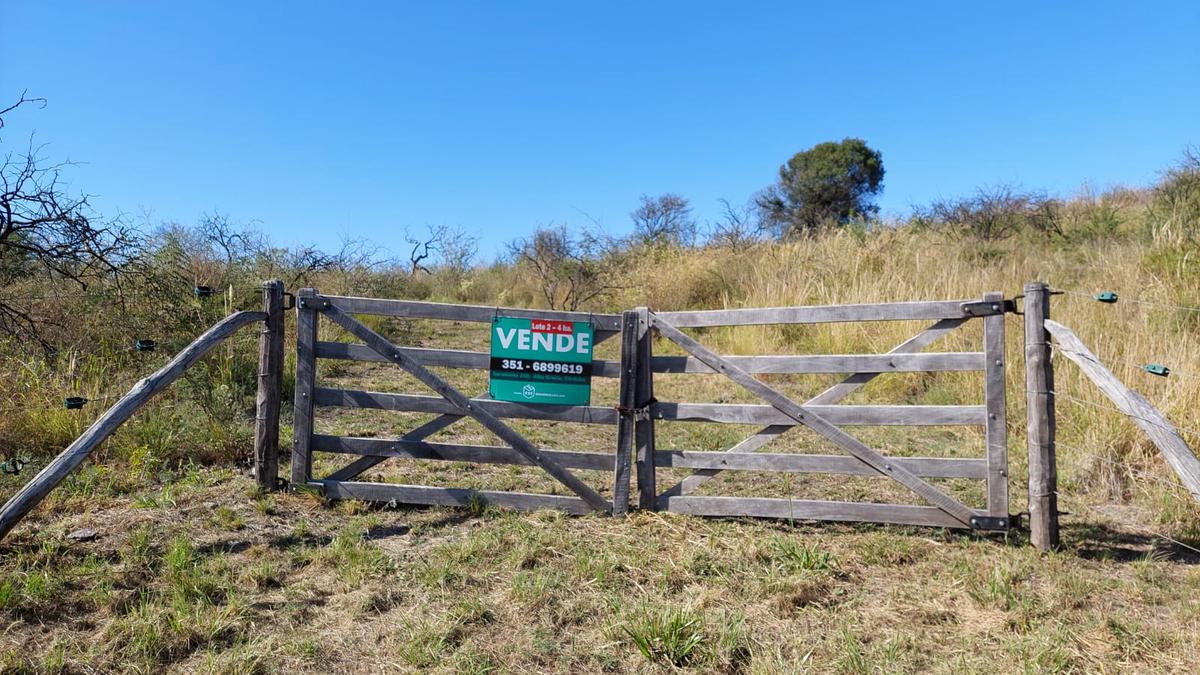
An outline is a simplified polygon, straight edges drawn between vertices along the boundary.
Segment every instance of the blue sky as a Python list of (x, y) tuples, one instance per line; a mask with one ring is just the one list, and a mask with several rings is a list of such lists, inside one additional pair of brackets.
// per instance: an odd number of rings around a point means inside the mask
[(857, 135), (882, 152), (887, 173), (881, 204), (886, 213), (904, 213), (912, 205), (1002, 181), (1071, 195), (1082, 183), (1145, 185), (1200, 137), (1200, 2), (968, 3), (725, 3), (73, 2), (3, 0), (0, 4), (0, 102), (14, 99), (24, 88), (50, 104), (11, 116), (2, 141), (10, 149), (35, 130), (49, 157), (84, 161), (69, 177), (104, 212), (188, 223), (213, 210), (257, 224), (279, 242), (333, 246), (347, 234), (401, 249), (404, 229), (450, 223), (481, 234), (485, 257), (541, 224), (562, 222), (623, 232), (640, 193), (675, 192), (691, 198), (700, 221), (716, 217), (722, 196), (738, 203), (773, 180), (779, 165), (792, 154), (819, 142)]

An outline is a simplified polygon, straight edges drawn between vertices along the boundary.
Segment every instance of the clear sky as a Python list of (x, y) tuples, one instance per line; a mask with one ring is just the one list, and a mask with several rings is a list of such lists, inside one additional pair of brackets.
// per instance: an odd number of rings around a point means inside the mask
[(75, 187), (93, 194), (101, 211), (189, 223), (214, 210), (257, 224), (278, 242), (334, 245), (347, 234), (400, 249), (403, 229), (450, 223), (481, 234), (486, 257), (541, 223), (601, 224), (613, 234), (629, 230), (628, 215), (642, 193), (676, 192), (690, 198), (701, 221), (717, 216), (719, 197), (739, 202), (774, 179), (779, 165), (795, 152), (822, 141), (857, 135), (882, 152), (887, 173), (881, 203), (885, 213), (904, 213), (911, 205), (1004, 181), (1070, 195), (1081, 183), (1145, 185), (1200, 137), (1200, 2), (844, 2), (840, 3), (680, 2), (93, 2), (0, 0), (0, 103), (25, 90), (48, 99), (48, 107), (12, 116), (2, 138), (9, 149), (35, 129), (49, 156), (87, 162), (69, 174)]

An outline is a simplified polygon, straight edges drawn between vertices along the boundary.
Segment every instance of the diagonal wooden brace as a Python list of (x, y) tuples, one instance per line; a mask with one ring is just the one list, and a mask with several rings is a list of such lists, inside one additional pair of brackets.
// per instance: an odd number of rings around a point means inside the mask
[(404, 354), (399, 348), (382, 336), (341, 310), (327, 298), (318, 298), (317, 308), (333, 321), (360, 339), (368, 346), (415, 377), (462, 411), (463, 415), (470, 416), (502, 440), (562, 483), (594, 509), (611, 514), (611, 504), (589, 486), (556, 462), (543, 455), (539, 449), (502, 421), (474, 403), (466, 396), (440, 377)]
[[(919, 352), (965, 323), (968, 319), (942, 319), (928, 328), (891, 349), (887, 354), (903, 354)], [(803, 405), (834, 405), (883, 373), (873, 372), (863, 372), (853, 374), (806, 401)], [(724, 451), (731, 453), (750, 453), (755, 452), (794, 427), (789, 425), (769, 425)], [(723, 472), (723, 469), (699, 469), (659, 495), (660, 500), (686, 494)]]
[(970, 527), (973, 514), (970, 509), (945, 494), (926, 481), (873, 450), (854, 437), (795, 402), (791, 399), (705, 347), (670, 324), (658, 318), (652, 312), (651, 322), (662, 334), (699, 360), (718, 372), (725, 375), (748, 391), (760, 397), (784, 414), (827, 438), (880, 473), (901, 483), (933, 505)]
[[(338, 481), (347, 481), (355, 478), (371, 468), (388, 459), (386, 456), (377, 456), (367, 455), (358, 458), (328, 476), (323, 480)], [(451, 414), (444, 414), (422, 425), (403, 435), (401, 440), (423, 440), (435, 434), (462, 419), (463, 415)]]

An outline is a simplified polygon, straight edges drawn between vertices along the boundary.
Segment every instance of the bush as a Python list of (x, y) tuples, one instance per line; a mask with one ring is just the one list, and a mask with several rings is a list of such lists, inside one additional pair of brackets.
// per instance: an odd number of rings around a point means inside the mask
[(999, 241), (1021, 233), (1031, 233), (1045, 235), (1062, 234), (1062, 203), (1039, 192), (1025, 192), (1008, 185), (1001, 186), (977, 188), (975, 195), (960, 198), (935, 201), (927, 207), (914, 211), (912, 222), (916, 226), (942, 232), (957, 237), (971, 237), (986, 241)]
[(1146, 225), (1152, 241), (1193, 244), (1200, 238), (1200, 149), (1189, 148), (1177, 166), (1167, 171), (1161, 181), (1153, 190), (1150, 202), (1146, 212)]

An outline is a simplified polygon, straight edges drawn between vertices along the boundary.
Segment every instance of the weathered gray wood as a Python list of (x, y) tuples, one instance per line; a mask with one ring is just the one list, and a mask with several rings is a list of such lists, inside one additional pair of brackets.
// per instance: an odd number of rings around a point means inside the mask
[(972, 515), (971, 510), (898, 464), (873, 450), (808, 407), (801, 406), (780, 392), (733, 365), (727, 363), (722, 358), (667, 322), (651, 314), (651, 323), (660, 333), (703, 362), (722, 373), (751, 393), (767, 401), (776, 409), (830, 440), (840, 447), (885, 475), (890, 476), (935, 506), (968, 526)]
[[(401, 351), (415, 361), (427, 367), (444, 367), (486, 370), (490, 368), (490, 353), (460, 350), (417, 348), (402, 347)], [(353, 343), (320, 341), (316, 345), (316, 354), (318, 358), (376, 362), (390, 361), (367, 346)], [(592, 377), (616, 378), (620, 376), (620, 362), (595, 359), (592, 363)]]
[(962, 305), (978, 300), (953, 300), (949, 301), (927, 301), (878, 304), (837, 305), (691, 311), (655, 312), (656, 317), (678, 328), (774, 324), (798, 324), (875, 321), (951, 319), (971, 316), (963, 311)]
[[(923, 331), (894, 347), (888, 354), (903, 354), (917, 352), (927, 347), (962, 325), (968, 319), (943, 319)], [(805, 402), (804, 405), (835, 405), (882, 373), (856, 373), (846, 378), (841, 382), (832, 386)], [(754, 452), (793, 427), (790, 423), (782, 425), (769, 425), (728, 450), (728, 452)], [(675, 496), (689, 493), (718, 474), (720, 470), (699, 470), (665, 491), (662, 496)]]
[(318, 336), (318, 318), (311, 304), (317, 293), (311, 288), (301, 288), (296, 295), (296, 323), (297, 329), (293, 416), (293, 440), (291, 458), (291, 484), (305, 485), (311, 477), (312, 460), (310, 446), (313, 424), (314, 391), (316, 374), (315, 344)]
[[(839, 355), (775, 356), (724, 356), (729, 362), (750, 373), (806, 374), (825, 373), (945, 372), (982, 371), (985, 365), (983, 352), (943, 352), (919, 354), (861, 354)], [(659, 356), (654, 358), (652, 368), (655, 373), (696, 373), (715, 374), (714, 370), (693, 357), (677, 356)]]
[(589, 486), (556, 462), (543, 455), (538, 448), (483, 407), (456, 389), (443, 379), (401, 353), (399, 348), (374, 331), (342, 311), (337, 305), (331, 304), (322, 308), (322, 312), (331, 320), (341, 326), (380, 353), (391, 357), (397, 365), (443, 397), (456, 408), (453, 412), (460, 412), (471, 417), (564, 485), (595, 509), (611, 514), (611, 504)]
[[(680, 450), (658, 450), (655, 454), (655, 466), (678, 468), (814, 473), (877, 476), (881, 474), (853, 456), (779, 453), (755, 453), (711, 452)], [(982, 479), (987, 477), (986, 460), (977, 459), (910, 457), (894, 457), (893, 461), (919, 476), (942, 478), (959, 478)]]
[(633, 454), (634, 436), (637, 421), (636, 417), (637, 383), (638, 315), (636, 311), (623, 312), (619, 389), (618, 400), (620, 416), (618, 423), (616, 454), (614, 462), (613, 515), (623, 515), (628, 512), (631, 471), (631, 459)]
[(639, 496), (638, 500), (639, 508), (645, 510), (657, 509), (656, 494), (656, 470), (654, 458), (656, 445), (654, 419), (647, 414), (654, 400), (653, 375), (651, 368), (653, 356), (649, 309), (645, 307), (640, 307), (635, 310), (637, 317), (636, 371), (635, 384), (635, 407), (642, 411), (635, 423), (635, 457)]
[(380, 315), (420, 319), (435, 319), (490, 323), (497, 316), (528, 318), (563, 321), (592, 322), (595, 330), (616, 333), (620, 331), (621, 319), (620, 314), (607, 314), (514, 308), (426, 302), (417, 301), (336, 296), (321, 296), (338, 306), (344, 313)]
[[(440, 442), (429, 442), (404, 438), (374, 438), (346, 437), (316, 434), (313, 438), (313, 451), (411, 459), (536, 466), (531, 460), (510, 447), (461, 444)], [(576, 469), (611, 471), (613, 467), (613, 454), (539, 448), (542, 453), (567, 468)]]
[(1031, 543), (1041, 551), (1059, 547), (1055, 437), (1054, 383), (1049, 340), (1045, 325), (1050, 310), (1049, 289), (1045, 283), (1027, 283), (1024, 289), (1025, 328), (1024, 332), (1027, 423), (1028, 478), (1029, 493), (1028, 502)]
[(124, 396), (14, 495), (8, 501), (0, 512), (0, 539), (7, 535), (10, 530), (72, 471), (82, 463), (94, 449), (154, 396), (163, 390), (214, 347), (244, 326), (265, 320), (267, 316), (262, 312), (241, 311), (228, 316), (210, 328), (161, 368), (140, 381)]
[(1181, 482), (1196, 500), (1200, 502), (1200, 462), (1170, 421), (1143, 396), (1127, 387), (1114, 376), (1068, 327), (1047, 318), (1043, 324), (1058, 343), (1060, 352), (1080, 367), (1084, 372), (1111, 401), (1148, 435), (1179, 478)]
[[(420, 441), (445, 429), (464, 417), (463, 415), (449, 414), (444, 414), (406, 433), (400, 440), (413, 441)], [(363, 456), (339, 469), (325, 478), (325, 480), (340, 481), (347, 481), (357, 477), (367, 470), (386, 460), (387, 456)]]
[[(958, 319), (943, 319), (892, 349), (888, 354), (899, 354), (919, 352), (956, 329), (968, 320), (960, 318)], [(832, 386), (806, 402), (806, 405), (822, 405), (835, 404), (882, 374), (880, 373), (858, 373), (848, 377), (842, 382)]]
[[(1005, 366), (1006, 362), (1005, 345), (1005, 314), (983, 317), (983, 338), (986, 363), (984, 378), (984, 393), (987, 416), (985, 427), (985, 441), (988, 472), (987, 479), (987, 513), (993, 517), (1009, 517), (1006, 400)], [(995, 292), (984, 294), (984, 302), (1004, 303), (1003, 293)]]
[(966, 523), (936, 507), (927, 506), (810, 500), (794, 500), (774, 498), (714, 497), (686, 496), (664, 498), (662, 508), (676, 513), (720, 517), (751, 517), (796, 520), (815, 520), (865, 522), (957, 528), (968, 527)]
[(576, 497), (493, 491), (479, 491), (470, 489), (418, 486), (382, 483), (323, 481), (313, 481), (308, 484), (321, 490), (325, 496), (334, 499), (350, 499), (384, 503), (413, 504), (460, 507), (472, 507), (477, 499), (488, 505), (518, 510), (558, 510), (577, 515), (585, 515), (593, 510), (586, 501)]
[[(744, 439), (723, 452), (734, 454), (752, 453), (757, 451), (787, 431), (800, 425), (768, 425), (756, 433)], [(715, 476), (721, 473), (722, 469), (709, 468), (697, 470), (659, 495), (659, 498), (689, 494)]]
[[(805, 408), (839, 426), (905, 426), (982, 425), (986, 422), (986, 407), (979, 405), (806, 405)], [(656, 402), (652, 408), (653, 418), (668, 421), (694, 421), (739, 424), (756, 424), (785, 425), (794, 424), (790, 416), (769, 405), (755, 404), (727, 404)]]
[[(425, 413), (458, 414), (464, 412), (452, 402), (438, 396), (377, 392), (321, 387), (317, 387), (314, 392), (315, 405), (366, 408)], [(597, 406), (561, 406), (538, 404), (525, 404), (476, 398), (468, 400), (477, 408), (499, 417), (532, 419), (595, 424), (616, 424), (619, 419), (616, 409)]]
[(267, 317), (260, 332), (259, 343), (259, 374), (256, 403), (255, 444), (254, 450), (256, 482), (262, 490), (275, 490), (279, 480), (279, 465), (278, 461), (281, 396), (281, 387), (284, 363), (284, 312), (283, 308), (284, 286), (282, 281), (274, 280), (263, 283), (263, 307)]

